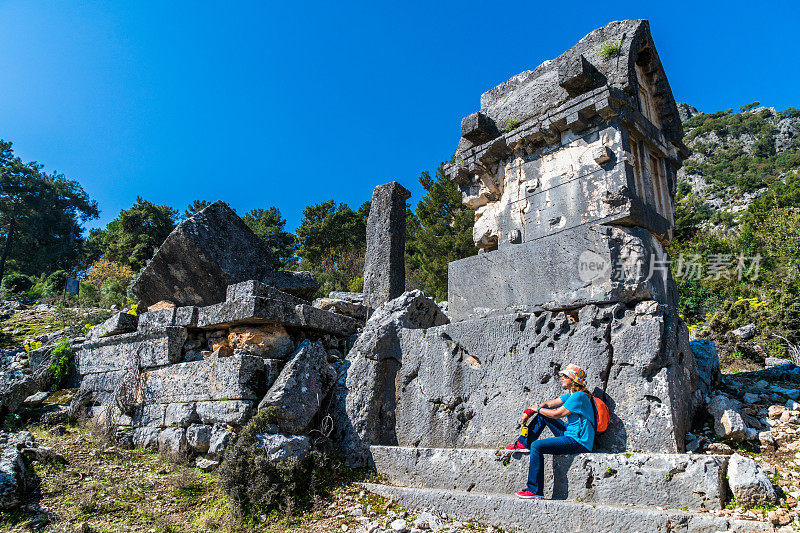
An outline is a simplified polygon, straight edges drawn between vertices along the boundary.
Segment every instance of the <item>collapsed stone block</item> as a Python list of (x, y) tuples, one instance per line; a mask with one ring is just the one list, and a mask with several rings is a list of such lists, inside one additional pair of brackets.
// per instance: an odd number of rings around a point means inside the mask
[(315, 294), (320, 289), (320, 284), (312, 272), (306, 271), (270, 271), (259, 278), (262, 283), (299, 298), (305, 301), (309, 301), (313, 299)]
[(733, 440), (740, 442), (746, 440), (748, 429), (738, 403), (722, 394), (714, 396), (708, 406), (708, 411), (714, 419), (714, 432), (721, 438)]
[(321, 310), (305, 304), (295, 305), (282, 301), (259, 297), (245, 297), (206, 307), (200, 308), (197, 326), (201, 328), (213, 328), (272, 323), (307, 328), (318, 332), (331, 334), (342, 337), (347, 337), (355, 333), (360, 326), (360, 322), (352, 318)]
[(313, 306), (317, 308), (351, 317), (360, 320), (366, 320), (367, 316), (367, 309), (364, 303), (363, 293), (341, 292), (332, 292), (325, 298), (318, 298), (313, 302)]
[(400, 332), (408, 328), (423, 329), (448, 323), (448, 319), (441, 311), (434, 300), (425, 296), (420, 290), (409, 291), (379, 307), (368, 320), (363, 331), (347, 355), (343, 370), (339, 374), (335, 390), (334, 415), (335, 438), (347, 452), (349, 461), (356, 466), (362, 465), (367, 460), (369, 444), (395, 444), (397, 439), (394, 428), (397, 404), (396, 403), (395, 381), (403, 356), (399, 340)]
[(257, 280), (250, 280), (228, 286), (226, 292), (226, 301), (230, 301), (255, 297), (261, 297), (296, 305), (309, 303), (307, 301), (291, 294)]
[(274, 411), (275, 422), (281, 433), (300, 434), (306, 429), (326, 398), (336, 379), (336, 373), (328, 363), (326, 351), (319, 344), (304, 341), (286, 365), (276, 381), (259, 404), (258, 409), (270, 409)]
[(87, 336), (90, 339), (94, 339), (131, 332), (137, 330), (138, 316), (126, 312), (122, 312), (114, 315), (101, 324), (94, 327), (90, 330)]
[(310, 451), (310, 440), (308, 436), (273, 434), (260, 434), (256, 436), (255, 448), (263, 448), (270, 461), (277, 462), (291, 458), (300, 459), (304, 458)]
[(193, 305), (210, 305), (224, 300), (227, 285), (251, 279), (258, 279), (277, 268), (278, 262), (263, 241), (250, 230), (231, 208), (221, 201), (217, 201), (177, 226), (160, 247), (148, 265), (130, 289), (144, 308), (160, 300), (169, 300), (180, 306)]
[(777, 498), (775, 491), (768, 477), (761, 467), (753, 460), (734, 453), (730, 458), (728, 470), (728, 481), (730, 489), (736, 501), (745, 506), (756, 506), (775, 502)]

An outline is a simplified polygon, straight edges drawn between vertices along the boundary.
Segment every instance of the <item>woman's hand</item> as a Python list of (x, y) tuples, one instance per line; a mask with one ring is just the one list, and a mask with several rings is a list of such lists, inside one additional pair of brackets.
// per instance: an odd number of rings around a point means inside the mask
[(521, 422), (524, 424), (528, 418), (534, 414), (535, 410), (538, 408), (543, 406), (543, 404), (534, 404), (521, 415)]

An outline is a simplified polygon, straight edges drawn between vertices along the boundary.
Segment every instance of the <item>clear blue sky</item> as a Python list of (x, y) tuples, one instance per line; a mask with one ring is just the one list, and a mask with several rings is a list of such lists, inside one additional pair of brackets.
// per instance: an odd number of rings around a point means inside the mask
[(417, 179), (421, 170), (432, 170), (456, 149), (461, 118), (479, 108), (479, 94), (515, 75), (563, 52), (588, 32), (614, 19), (649, 18), (655, 41), (676, 98), (709, 112), (757, 101), (777, 108), (800, 107), (800, 73), (797, 35), (800, 10), (795, 2), (555, 2), (422, 2), (160, 2), (60, 2), (4, 1), (0, 4), (0, 137), (14, 142), (15, 153), (78, 180), (101, 208), (101, 218), (88, 226), (103, 226), (135, 201), (136, 196), (183, 210), (193, 199), (225, 200), (240, 213), (256, 207), (278, 206), (293, 230), (305, 206), (334, 198), (355, 207), (368, 200), (375, 185), (396, 179), (412, 191), (414, 205), (422, 195)]

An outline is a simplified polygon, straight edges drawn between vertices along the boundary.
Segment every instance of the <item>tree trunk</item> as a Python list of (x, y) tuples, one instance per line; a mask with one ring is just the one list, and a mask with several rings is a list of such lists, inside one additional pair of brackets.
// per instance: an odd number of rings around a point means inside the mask
[(4, 245), (2, 255), (0, 258), (0, 285), (2, 282), (6, 262), (10, 249), (13, 236), (15, 229), (16, 217), (12, 215), (8, 232), (7, 233), (6, 241)]

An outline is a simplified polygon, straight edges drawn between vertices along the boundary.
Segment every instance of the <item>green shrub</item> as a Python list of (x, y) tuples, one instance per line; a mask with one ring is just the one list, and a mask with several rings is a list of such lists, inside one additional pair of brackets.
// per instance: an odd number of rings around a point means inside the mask
[(71, 347), (69, 340), (64, 339), (53, 348), (51, 364), (48, 370), (53, 380), (53, 384), (51, 388), (54, 391), (59, 390), (75, 367), (74, 357), (74, 353)]
[(606, 41), (602, 43), (599, 51), (599, 55), (604, 59), (609, 59), (614, 57), (618, 57), (621, 53), (622, 49), (622, 41), (621, 40), (617, 41)]
[(109, 307), (112, 305), (124, 305), (127, 298), (127, 288), (121, 281), (114, 279), (109, 279), (102, 284), (100, 288), (100, 304), (104, 307)]
[(32, 279), (30, 277), (20, 273), (9, 273), (3, 277), (2, 288), (12, 294), (18, 294), (26, 291), (32, 287), (33, 283)]
[(63, 293), (66, 285), (67, 273), (63, 270), (59, 270), (50, 274), (45, 281), (44, 296), (51, 296)]

